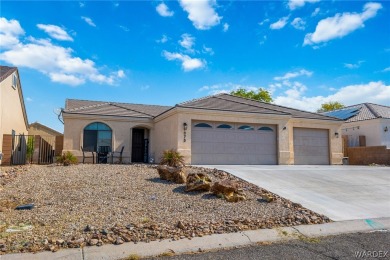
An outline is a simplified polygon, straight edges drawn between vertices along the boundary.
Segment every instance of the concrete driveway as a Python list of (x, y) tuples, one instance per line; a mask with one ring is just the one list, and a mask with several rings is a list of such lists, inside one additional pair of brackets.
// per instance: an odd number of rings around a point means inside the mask
[(358, 219), (363, 219), (385, 217), (390, 217), (390, 167), (350, 166), (276, 166), (254, 165), (206, 165), (201, 167), (216, 168), (225, 171), (268, 190), (292, 201), (299, 203), (308, 208), (318, 213), (323, 214), (336, 221)]

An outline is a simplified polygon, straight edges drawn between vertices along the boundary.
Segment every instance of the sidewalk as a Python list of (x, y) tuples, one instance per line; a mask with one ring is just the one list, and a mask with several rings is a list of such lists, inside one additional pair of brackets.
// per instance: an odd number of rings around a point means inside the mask
[(101, 247), (85, 247), (81, 249), (64, 249), (55, 253), (49, 252), (43, 252), (35, 254), (28, 253), (22, 254), (14, 254), (0, 255), (0, 260), (25, 260), (51, 259), (72, 260), (89, 260), (96, 259), (107, 260), (122, 259), (132, 255), (136, 255), (140, 257), (146, 257), (159, 255), (173, 250), (176, 254), (194, 252), (201, 250), (221, 249), (231, 247), (249, 245), (261, 242), (271, 242), (284, 241), (294, 239), (301, 239), (307, 237), (317, 237), (360, 232), (368, 232), (378, 230), (390, 230), (390, 218), (379, 218), (377, 219), (371, 219), (344, 221), (315, 225), (303, 225), (299, 226), (270, 229), (265, 229), (246, 231), (237, 233), (219, 234), (201, 237), (197, 237), (190, 240), (184, 239), (176, 241), (166, 240), (147, 243), (127, 243), (120, 245), (104, 245)]

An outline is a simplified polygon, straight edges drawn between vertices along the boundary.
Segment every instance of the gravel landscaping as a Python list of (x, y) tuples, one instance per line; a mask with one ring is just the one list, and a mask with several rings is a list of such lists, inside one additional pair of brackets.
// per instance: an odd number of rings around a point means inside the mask
[[(299, 205), (226, 173), (221, 171), (192, 167), (186, 167), (187, 173), (208, 173), (213, 182), (228, 179), (238, 181), (246, 196), (247, 200), (234, 203), (225, 201), (209, 192), (185, 192), (185, 184), (176, 184), (160, 179), (155, 165), (80, 165), (66, 167), (50, 165), (44, 166), (0, 167), (0, 254), (15, 252), (34, 252), (44, 250), (55, 251), (62, 248), (89, 246), (99, 246), (106, 243), (121, 244), (125, 242), (146, 242), (163, 239), (185, 239), (217, 233), (239, 232), (243, 230), (330, 222), (329, 218), (315, 213)], [(33, 202), (35, 206), (32, 210), (14, 210), (16, 206)], [(271, 194), (276, 200), (270, 203), (261, 199), (263, 194)]]

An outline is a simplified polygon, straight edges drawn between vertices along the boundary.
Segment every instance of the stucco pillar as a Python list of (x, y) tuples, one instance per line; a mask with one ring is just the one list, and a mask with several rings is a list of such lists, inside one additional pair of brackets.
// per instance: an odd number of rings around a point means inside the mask
[(293, 145), (293, 141), (292, 139), (293, 135), (292, 133), (293, 129), (286, 119), (286, 121), (278, 124), (278, 141), (277, 139), (278, 147), (278, 164), (281, 165), (287, 165), (294, 164)]

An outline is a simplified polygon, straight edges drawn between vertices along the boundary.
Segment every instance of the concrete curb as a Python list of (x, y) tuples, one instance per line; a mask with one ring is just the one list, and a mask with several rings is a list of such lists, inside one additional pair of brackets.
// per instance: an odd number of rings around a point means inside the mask
[(343, 221), (316, 225), (301, 225), (301, 226), (253, 230), (236, 233), (222, 234), (216, 234), (208, 236), (194, 238), (190, 240), (184, 239), (176, 241), (166, 240), (147, 243), (126, 243), (118, 246), (114, 245), (105, 245), (101, 247), (85, 247), (82, 249), (69, 249), (61, 250), (55, 253), (45, 252), (34, 254), (29, 253), (0, 255), (0, 260), (31, 260), (50, 259), (73, 260), (89, 260), (96, 259), (107, 260), (122, 259), (132, 255), (136, 255), (142, 257), (154, 256), (173, 251), (177, 254), (195, 252), (202, 250), (222, 249), (231, 247), (249, 245), (262, 242), (271, 242), (284, 241), (306, 237), (317, 237), (360, 232), (370, 232), (380, 230), (390, 230), (390, 218), (379, 218), (375, 219), (370, 219)]

